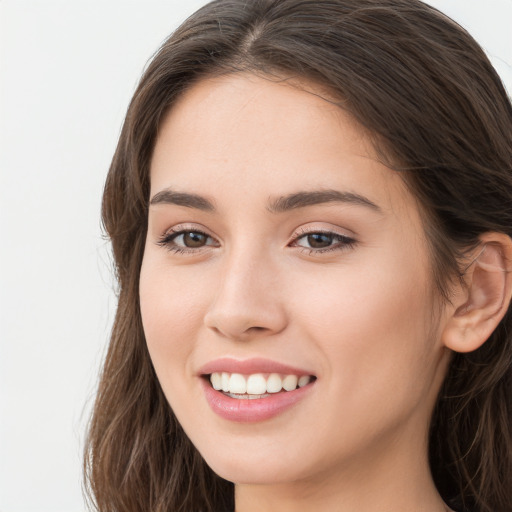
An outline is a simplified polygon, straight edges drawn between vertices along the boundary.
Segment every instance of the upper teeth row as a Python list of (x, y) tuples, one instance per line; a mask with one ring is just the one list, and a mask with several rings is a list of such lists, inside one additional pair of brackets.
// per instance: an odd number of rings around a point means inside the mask
[(308, 384), (311, 380), (311, 376), (284, 375), (273, 373), (266, 376), (260, 373), (246, 376), (235, 373), (231, 374), (226, 372), (215, 372), (210, 375), (210, 382), (215, 390), (221, 390), (225, 393), (262, 395), (266, 393), (275, 393), (279, 392), (283, 389), (286, 391), (291, 391), (297, 388), (297, 386), (302, 387)]

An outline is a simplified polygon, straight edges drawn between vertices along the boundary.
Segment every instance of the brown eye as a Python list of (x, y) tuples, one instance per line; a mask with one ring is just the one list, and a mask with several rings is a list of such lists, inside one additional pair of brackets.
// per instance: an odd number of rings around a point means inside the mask
[(158, 243), (160, 245), (170, 250), (170, 251), (179, 253), (188, 251), (193, 252), (197, 249), (201, 249), (207, 247), (218, 247), (217, 241), (212, 237), (200, 231), (192, 231), (182, 230), (164, 236)]
[(203, 233), (191, 231), (190, 232), (186, 232), (181, 235), (175, 238), (175, 242), (177, 242), (179, 238), (182, 238), (182, 245), (188, 248), (198, 248), (202, 247), (206, 245), (209, 237)]
[(345, 250), (354, 246), (356, 242), (353, 238), (348, 237), (344, 235), (333, 232), (320, 232), (306, 233), (296, 238), (291, 245), (309, 250), (310, 254), (315, 253), (319, 254), (333, 250)]
[(313, 233), (308, 235), (307, 236), (307, 242), (309, 247), (317, 249), (325, 248), (330, 246), (333, 242), (333, 235), (329, 234), (321, 233)]

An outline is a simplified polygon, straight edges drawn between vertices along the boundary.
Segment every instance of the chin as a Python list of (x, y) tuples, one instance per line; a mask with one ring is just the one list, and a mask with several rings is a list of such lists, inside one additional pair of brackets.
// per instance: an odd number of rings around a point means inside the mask
[(306, 459), (296, 446), (287, 446), (285, 450), (276, 449), (275, 443), (266, 446), (262, 442), (259, 447), (257, 443), (233, 443), (217, 442), (215, 445), (213, 441), (206, 445), (204, 450), (200, 447), (200, 452), (208, 465), (215, 473), (224, 479), (237, 484), (251, 484), (260, 485), (285, 483), (305, 479), (317, 470), (309, 457), (309, 464), (304, 465)]
[(279, 467), (273, 463), (269, 464), (253, 463), (247, 460), (241, 461), (216, 461), (212, 464), (208, 459), (206, 462), (214, 472), (222, 478), (235, 484), (247, 484), (260, 485), (284, 483), (288, 481), (295, 480), (296, 474), (289, 474), (289, 468)]

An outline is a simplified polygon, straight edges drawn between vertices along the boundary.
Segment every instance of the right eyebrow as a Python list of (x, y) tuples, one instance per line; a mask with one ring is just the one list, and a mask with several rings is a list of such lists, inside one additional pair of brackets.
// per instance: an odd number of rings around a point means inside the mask
[(194, 194), (173, 191), (172, 189), (167, 188), (156, 193), (150, 200), (150, 205), (161, 204), (170, 204), (212, 212), (215, 211), (215, 207), (211, 201), (202, 196)]

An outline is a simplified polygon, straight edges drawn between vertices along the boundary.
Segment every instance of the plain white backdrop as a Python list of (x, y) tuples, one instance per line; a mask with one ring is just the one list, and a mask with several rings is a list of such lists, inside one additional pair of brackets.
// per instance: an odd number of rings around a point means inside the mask
[[(115, 293), (107, 242), (101, 237), (100, 206), (103, 184), (130, 97), (147, 60), (175, 27), (206, 1), (202, 0), (93, 0), (0, 0), (0, 329), (0, 512), (81, 512), (85, 510), (81, 489), (81, 456), (84, 431), (115, 311)], [(512, 0), (430, 0), (431, 4), (441, 9), (467, 28), (483, 46), (512, 94)]]

